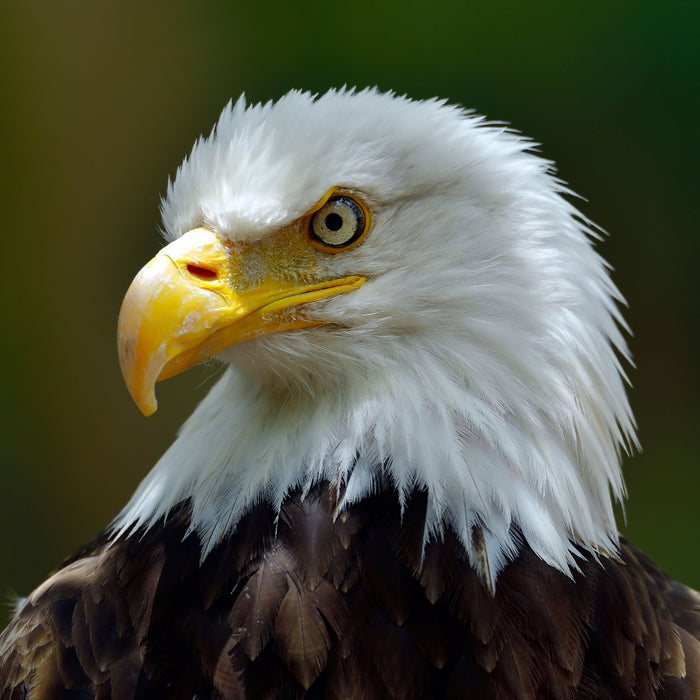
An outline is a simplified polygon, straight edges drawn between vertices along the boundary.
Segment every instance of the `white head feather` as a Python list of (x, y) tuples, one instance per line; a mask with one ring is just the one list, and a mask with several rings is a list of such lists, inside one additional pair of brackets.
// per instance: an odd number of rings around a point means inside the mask
[[(340, 90), (319, 97), (292, 91), (274, 104), (246, 107), (244, 99), (226, 107), (210, 137), (199, 140), (171, 183), (162, 211), (169, 239), (202, 225), (230, 238), (261, 238), (306, 213), (333, 186), (359, 191), (373, 210), (373, 227), (362, 245), (326, 260), (321, 275), (365, 275), (369, 280), (355, 291), (315, 303), (314, 314), (329, 325), (264, 336), (229, 348), (219, 356), (231, 366), (183, 427), (177, 439), (143, 482), (115, 524), (116, 532), (154, 523), (185, 497), (193, 500), (192, 528), (201, 535), (204, 554), (230, 532), (251, 505), (264, 498), (278, 508), (291, 488), (308, 488), (320, 478), (347, 484), (343, 506), (361, 499), (383, 484), (393, 484), (402, 500), (415, 488), (426, 489), (430, 500), (425, 541), (446, 526), (454, 529), (473, 561), (491, 583), (524, 539), (543, 560), (567, 573), (574, 564), (574, 543), (595, 552), (614, 552), (618, 541), (612, 502), (625, 493), (619, 465), (621, 449), (635, 443), (635, 430), (617, 354), (628, 358), (617, 303), (622, 300), (591, 243), (596, 231), (563, 196), (570, 193), (552, 174), (551, 164), (530, 152), (531, 143), (506, 129), (439, 101), (418, 102), (370, 90), (359, 92)], [(482, 526), (484, 552), (473, 551), (473, 526)]]

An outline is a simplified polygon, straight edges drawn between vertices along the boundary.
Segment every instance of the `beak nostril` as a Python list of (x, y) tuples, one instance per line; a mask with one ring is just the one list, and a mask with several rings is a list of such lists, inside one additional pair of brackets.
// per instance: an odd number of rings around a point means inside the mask
[(192, 264), (187, 264), (187, 268), (188, 272), (194, 276), (206, 279), (213, 279), (218, 276), (216, 271), (208, 268)]

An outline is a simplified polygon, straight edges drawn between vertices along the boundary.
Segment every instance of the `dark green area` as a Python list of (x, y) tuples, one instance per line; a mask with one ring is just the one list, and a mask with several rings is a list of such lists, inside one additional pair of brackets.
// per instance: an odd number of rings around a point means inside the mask
[(397, 3), (360, 1), (349, 4), (269, 2), (11, 2), (0, 6), (0, 195), (3, 249), (1, 338), (0, 593), (28, 593), (61, 559), (112, 519), (206, 389), (202, 379), (212, 370), (194, 371), (159, 386), (160, 411), (148, 421), (141, 417), (121, 384), (114, 341), (119, 301), (133, 275), (158, 247), (158, 203), (167, 181), (200, 132), (208, 132), (225, 102), (245, 91), (252, 100), (274, 99), (292, 87), (323, 91), (332, 85), (373, 85), (418, 97), (442, 96), (509, 123), (542, 144), (541, 153), (558, 163), (560, 176), (586, 198), (581, 209), (611, 234), (601, 247), (630, 306), (627, 318), (634, 331), (633, 398), (644, 452), (624, 462), (629, 489), (626, 534), (678, 578), (700, 587), (698, 555), (700, 465), (698, 359), (700, 324), (698, 270), (698, 163), (700, 159), (700, 22), (696, 2), (681, 2)]

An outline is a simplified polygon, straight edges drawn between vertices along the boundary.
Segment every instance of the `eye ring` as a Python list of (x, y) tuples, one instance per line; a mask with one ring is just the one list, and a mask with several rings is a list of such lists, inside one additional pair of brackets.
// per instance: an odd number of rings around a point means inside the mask
[(367, 229), (368, 217), (363, 206), (350, 196), (344, 194), (330, 196), (320, 208), (311, 215), (309, 222), (309, 234), (312, 242), (317, 248), (330, 252), (339, 252), (359, 243)]

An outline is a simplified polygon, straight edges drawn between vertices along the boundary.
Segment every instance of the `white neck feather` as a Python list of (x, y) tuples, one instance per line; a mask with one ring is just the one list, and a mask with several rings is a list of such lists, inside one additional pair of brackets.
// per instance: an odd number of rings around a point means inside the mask
[[(346, 485), (341, 509), (391, 483), (403, 500), (415, 488), (427, 489), (429, 509), (424, 536), (425, 542), (449, 526), (458, 534), (472, 562), (492, 587), (502, 567), (517, 553), (521, 535), (543, 560), (566, 573), (574, 566), (574, 543), (598, 553), (614, 552), (618, 543), (610, 490), (620, 499), (624, 489), (618, 465), (617, 445), (631, 426), (613, 433), (597, 392), (574, 401), (569, 379), (560, 373), (561, 395), (537, 393), (529, 383), (557, 386), (558, 367), (550, 367), (551, 377), (524, 377), (521, 387), (514, 379), (522, 368), (503, 378), (504, 388), (514, 398), (506, 405), (485, 399), (478, 384), (468, 378), (459, 357), (469, 356), (468, 346), (456, 353), (433, 343), (431, 348), (405, 343), (396, 347), (395, 364), (384, 362), (377, 374), (353, 379), (343, 392), (326, 373), (323, 387), (310, 375), (299, 385), (300, 369), (278, 366), (274, 380), (255, 376), (254, 356), (286, 352), (282, 335), (272, 341), (263, 339), (237, 351), (245, 371), (230, 367), (183, 427), (177, 439), (140, 486), (113, 526), (118, 534), (160, 521), (181, 499), (192, 498), (192, 528), (202, 540), (203, 555), (230, 533), (252, 505), (266, 499), (278, 510), (290, 490), (305, 489), (322, 479)], [(473, 528), (480, 524), (484, 537), (484, 551), (474, 551)], [(304, 333), (310, 354), (315, 343), (313, 329)], [(587, 424), (588, 430), (564, 429)], [(293, 344), (299, 350), (299, 332)], [(614, 380), (609, 391), (617, 394)]]

